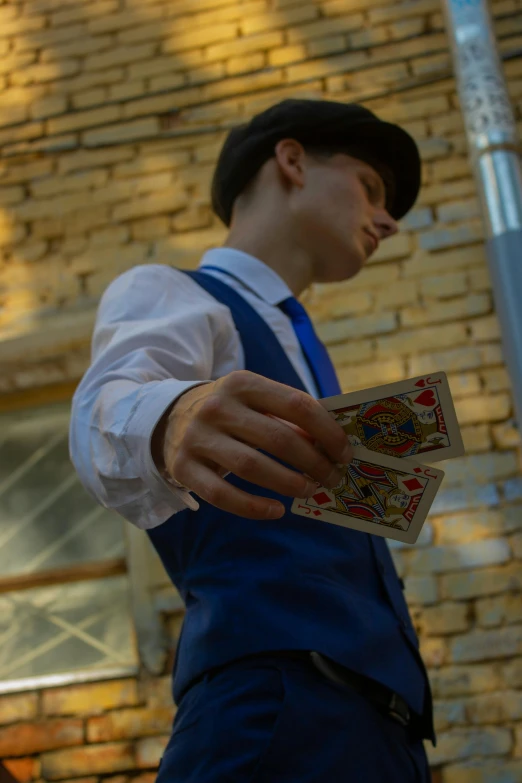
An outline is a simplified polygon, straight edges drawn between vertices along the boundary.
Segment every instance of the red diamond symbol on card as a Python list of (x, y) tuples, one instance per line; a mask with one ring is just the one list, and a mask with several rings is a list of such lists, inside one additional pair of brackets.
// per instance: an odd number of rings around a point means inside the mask
[(316, 509), (316, 510), (313, 511), (313, 514), (316, 516), (321, 516), (322, 514), (322, 512), (321, 511)]
[(415, 478), (413, 478), (403, 482), (404, 486), (411, 492), (417, 489), (423, 489), (423, 485)]
[(422, 470), (420, 467), (416, 467), (414, 470), (414, 472), (418, 473), (423, 471)]
[(315, 495), (313, 495), (313, 499), (318, 505), (322, 505), (331, 501), (328, 495), (324, 492), (320, 492)]

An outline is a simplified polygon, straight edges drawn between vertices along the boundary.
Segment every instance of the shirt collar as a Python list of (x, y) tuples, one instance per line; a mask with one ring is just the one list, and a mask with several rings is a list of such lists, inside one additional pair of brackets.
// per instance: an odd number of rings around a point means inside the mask
[(275, 306), (293, 295), (288, 286), (277, 273), (260, 260), (249, 254), (233, 248), (221, 247), (211, 249), (205, 252), (199, 264), (200, 269), (210, 265), (229, 272), (239, 279), (245, 286), (251, 290), (267, 303)]

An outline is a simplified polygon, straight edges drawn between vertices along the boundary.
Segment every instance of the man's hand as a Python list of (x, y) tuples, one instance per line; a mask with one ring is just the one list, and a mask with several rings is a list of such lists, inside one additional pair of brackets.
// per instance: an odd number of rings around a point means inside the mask
[[(352, 450), (344, 432), (317, 400), (306, 393), (248, 371), (235, 371), (217, 380), (191, 389), (178, 399), (161, 425), (162, 460), (166, 473), (215, 507), (251, 519), (278, 518), (284, 514), (284, 506), (279, 502), (247, 493), (229, 484), (221, 477), (228, 471), (252, 483), (290, 497), (309, 497), (316, 489), (318, 484), (331, 488), (339, 482), (345, 473), (337, 465), (350, 463)], [(262, 449), (296, 468), (296, 473), (256, 450)]]

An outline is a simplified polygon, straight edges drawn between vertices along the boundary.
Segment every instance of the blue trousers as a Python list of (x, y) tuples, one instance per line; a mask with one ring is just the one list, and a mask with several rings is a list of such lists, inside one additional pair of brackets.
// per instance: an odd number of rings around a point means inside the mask
[(349, 687), (334, 684), (307, 662), (265, 655), (239, 661), (207, 675), (191, 687), (182, 698), (174, 721), (173, 732), (161, 762), (156, 783), (429, 783), (431, 778), (422, 740), (411, 737), (408, 729), (384, 714), (365, 698)]

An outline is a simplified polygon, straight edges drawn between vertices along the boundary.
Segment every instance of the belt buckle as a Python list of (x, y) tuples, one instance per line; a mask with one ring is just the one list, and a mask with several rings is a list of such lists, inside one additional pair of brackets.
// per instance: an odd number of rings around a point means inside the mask
[(409, 724), (411, 716), (408, 706), (403, 702), (406, 713), (405, 715), (398, 711), (399, 706), (397, 694), (393, 692), (391, 698), (388, 708), (388, 712), (391, 717), (398, 722), (405, 726)]

